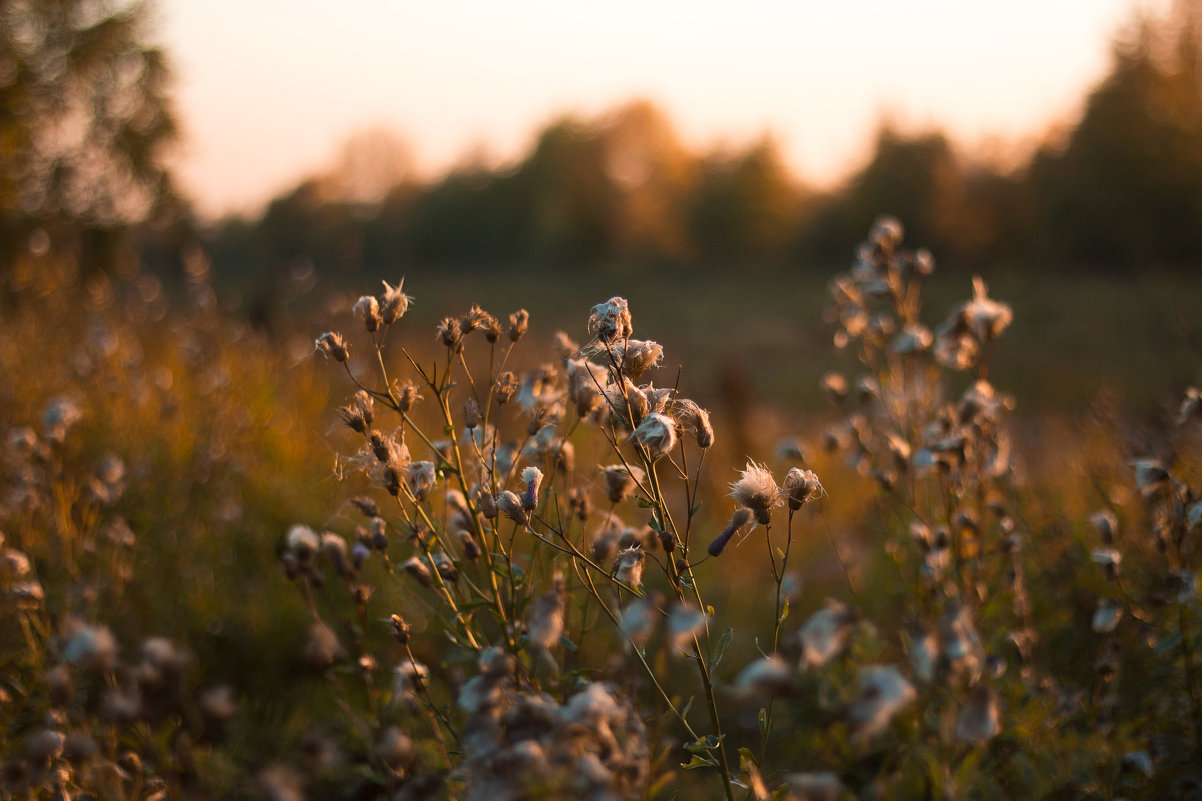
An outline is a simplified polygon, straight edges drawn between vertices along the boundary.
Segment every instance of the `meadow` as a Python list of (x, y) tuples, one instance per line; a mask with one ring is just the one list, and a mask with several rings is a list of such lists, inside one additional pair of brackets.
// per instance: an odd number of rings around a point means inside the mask
[(204, 259), (194, 254), (178, 287), (144, 272), (105, 276), (67, 258), (30, 254), (13, 275), (0, 329), (0, 554), (0, 798), (657, 798), (1193, 798), (1202, 793), (1202, 689), (1197, 539), (1202, 530), (1202, 411), (1196, 276), (1151, 273), (1140, 280), (1029, 269), (981, 276), (946, 271), (884, 217), (836, 270), (606, 271), (566, 274), (421, 270), (306, 292), (280, 286), (286, 322), (269, 336), (247, 324)]

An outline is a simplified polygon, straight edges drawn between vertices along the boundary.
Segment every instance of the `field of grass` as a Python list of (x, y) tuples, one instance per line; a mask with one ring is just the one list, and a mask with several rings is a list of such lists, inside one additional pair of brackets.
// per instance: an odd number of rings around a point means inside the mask
[[(887, 226), (873, 230), (871, 261), (828, 292), (832, 274), (589, 272), (457, 276), (411, 269), (402, 295), (371, 282), (290, 300), (294, 316), (268, 338), (222, 308), (222, 286), (196, 264), (177, 298), (151, 276), (80, 278), (72, 264), (30, 264), (6, 302), (0, 336), (0, 533), (0, 798), (628, 798), (1192, 798), (1202, 782), (1202, 682), (1197, 540), (1202, 531), (1202, 413), (1198, 412), (1200, 278), (986, 274), (989, 292), (942, 330), (948, 311), (972, 298), (971, 275), (919, 276)], [(502, 405), (495, 383), (507, 369), (523, 390)], [(922, 324), (931, 340), (913, 349), (894, 336)], [(530, 310), (530, 332), (511, 337), (510, 311)], [(895, 331), (876, 337), (862, 312), (887, 317)], [(557, 329), (576, 343), (556, 349)]]

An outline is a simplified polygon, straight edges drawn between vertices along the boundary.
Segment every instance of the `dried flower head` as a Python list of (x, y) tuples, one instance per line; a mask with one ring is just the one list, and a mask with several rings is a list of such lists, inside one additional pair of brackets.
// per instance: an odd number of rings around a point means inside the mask
[(529, 321), (529, 313), (524, 309), (520, 309), (509, 316), (509, 321), (508, 336), (511, 342), (517, 342), (524, 336), (528, 329)]
[(544, 475), (541, 470), (534, 466), (528, 466), (522, 470), (521, 477), (523, 488), (521, 499), (522, 506), (525, 511), (530, 512), (534, 510), (538, 504), (539, 489)]
[(401, 318), (406, 312), (413, 298), (402, 291), (404, 280), (403, 277), (396, 287), (390, 286), (387, 281), (382, 282), (385, 290), (380, 299), (380, 314), (384, 324), (391, 325)]
[(676, 419), (683, 429), (694, 433), (698, 446), (704, 449), (711, 447), (714, 442), (714, 432), (708, 412), (693, 401), (688, 399), (678, 398), (671, 402), (671, 416)]
[(615, 358), (620, 366), (622, 373), (637, 381), (648, 369), (658, 367), (663, 357), (663, 347), (656, 342), (644, 340), (628, 339), (614, 345), (613, 349)]
[(454, 348), (460, 344), (464, 332), (463, 332), (460, 321), (454, 317), (449, 316), (442, 319), (439, 323), (436, 330), (438, 339), (448, 348)]
[(958, 714), (956, 724), (956, 738), (962, 742), (980, 744), (996, 736), (1000, 730), (999, 711), (996, 695), (991, 689), (983, 683), (979, 683), (970, 690), (968, 701)]
[(353, 308), (354, 315), (363, 319), (366, 330), (370, 333), (378, 330), (383, 321), (378, 300), (372, 296), (367, 295), (359, 298)]
[(502, 492), (496, 500), (496, 506), (499, 512), (520, 526), (526, 525), (529, 521), (529, 516), (520, 498), (511, 491), (507, 490)]
[(631, 317), (626, 299), (619, 297), (613, 297), (604, 303), (595, 305), (591, 310), (587, 325), (588, 332), (602, 343), (610, 343), (629, 338), (633, 331)]
[(746, 666), (739, 674), (734, 683), (735, 692), (745, 698), (768, 698), (775, 695), (789, 692), (793, 687), (793, 677), (791, 668), (781, 657), (773, 655), (760, 658)]
[(1093, 617), (1091, 627), (1095, 633), (1110, 633), (1115, 629), (1123, 614), (1123, 608), (1120, 603), (1112, 599), (1100, 599)]
[(895, 666), (889, 665), (866, 666), (860, 670), (857, 696), (849, 705), (846, 711), (847, 718), (859, 738), (871, 737), (885, 729), (895, 715), (916, 698), (916, 691)]
[(751, 510), (757, 522), (765, 526), (770, 522), (771, 509), (781, 504), (781, 492), (770, 472), (766, 467), (749, 460), (738, 481), (734, 482), (730, 485), (731, 497), (739, 504)]
[(420, 501), (424, 500), (435, 485), (437, 476), (435, 465), (428, 461), (412, 461), (405, 465), (404, 472), (404, 480), (409, 491), (415, 500)]
[(727, 526), (708, 546), (707, 550), (710, 556), (716, 557), (721, 554), (733, 536), (751, 521), (753, 515), (750, 509), (743, 507), (739, 507), (734, 512)]
[(352, 430), (358, 433), (366, 433), (374, 420), (374, 399), (365, 391), (361, 390), (354, 395), (349, 403), (339, 408), (338, 412), (344, 423)]
[(788, 507), (791, 511), (796, 511), (811, 500), (824, 495), (825, 491), (816, 474), (811, 470), (805, 470), (795, 467), (789, 470), (783, 483), (783, 490), (787, 499)]
[(645, 479), (645, 472), (639, 466), (612, 465), (602, 468), (602, 475), (605, 480), (607, 495), (612, 504), (616, 504), (628, 499), (634, 493), (636, 486)]
[(672, 418), (660, 413), (650, 413), (640, 421), (632, 436), (634, 440), (646, 449), (648, 457), (652, 460), (656, 460), (670, 453), (676, 443), (676, 422)]
[(332, 357), (339, 362), (346, 362), (349, 357), (349, 351), (347, 343), (340, 333), (334, 332), (325, 332), (315, 340), (315, 351), (328, 358)]
[(636, 587), (641, 585), (645, 558), (645, 554), (641, 547), (635, 546), (621, 551), (618, 555), (615, 568), (617, 581), (629, 586)]
[(528, 641), (533, 645), (544, 650), (549, 650), (558, 644), (564, 627), (565, 599), (565, 583), (562, 574), (556, 574), (553, 580), (553, 587), (549, 592), (534, 600), (529, 611), (527, 622), (527, 631)]
[(859, 612), (836, 600), (828, 599), (824, 608), (811, 616), (800, 628), (798, 633), (802, 646), (801, 667), (822, 667), (844, 649), (853, 626), (859, 619)]

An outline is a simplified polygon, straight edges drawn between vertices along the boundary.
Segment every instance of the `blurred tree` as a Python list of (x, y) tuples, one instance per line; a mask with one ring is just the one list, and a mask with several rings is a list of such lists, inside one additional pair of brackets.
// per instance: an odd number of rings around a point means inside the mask
[(1153, 262), (1182, 264), (1202, 258), (1202, 41), (1199, 25), (1202, 20), (1202, 0), (1179, 0), (1166, 17), (1141, 16), (1113, 46), (1113, 65), (1107, 78), (1090, 94), (1081, 121), (1060, 143), (1043, 148), (1031, 162), (1029, 187), (1031, 200), (1037, 211), (1039, 245), (1047, 255), (1091, 266), (1134, 267)]
[(164, 148), (177, 133), (167, 94), (169, 73), (163, 52), (145, 41), (150, 6), (146, 3), (109, 0), (0, 0), (0, 231), (3, 241), (0, 274), (8, 274), (14, 258), (37, 229), (74, 231), (76, 244), (100, 241), (104, 250), (113, 231), (172, 207), (177, 199), (163, 162)]
[(762, 262), (780, 257), (789, 239), (795, 234), (804, 195), (784, 166), (777, 143), (771, 137), (765, 137), (742, 152), (734, 154), (714, 153), (702, 160), (698, 170), (699, 175), (691, 197), (688, 220), (690, 235), (702, 258), (708, 260), (738, 260)]
[(885, 121), (878, 128), (874, 152), (868, 164), (850, 179), (843, 190), (827, 198), (807, 224), (802, 244), (806, 255), (822, 261), (841, 260), (847, 257), (847, 242), (857, 242), (854, 232), (865, 228), (881, 213), (892, 214), (905, 221), (908, 240), (927, 243), (935, 252), (948, 253), (955, 239), (954, 218), (962, 199), (961, 167), (947, 137), (938, 131), (912, 135), (903, 134), (891, 122)]

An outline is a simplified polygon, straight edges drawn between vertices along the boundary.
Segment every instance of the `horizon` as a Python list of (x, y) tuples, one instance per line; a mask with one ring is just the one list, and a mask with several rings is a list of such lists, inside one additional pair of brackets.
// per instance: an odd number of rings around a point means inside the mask
[(329, 168), (352, 136), (374, 128), (392, 131), (409, 146), (416, 179), (428, 182), (473, 159), (495, 167), (522, 159), (545, 124), (565, 115), (593, 118), (637, 98), (648, 100), (667, 115), (684, 146), (695, 152), (743, 146), (765, 135), (774, 138), (792, 175), (817, 189), (834, 187), (865, 161), (882, 119), (905, 131), (938, 130), (979, 159), (1012, 161), (1028, 153), (1055, 128), (1071, 124), (1092, 87), (1107, 74), (1114, 40), (1139, 10), (1162, 10), (1165, 0), (1074, 0), (1050, 8), (1033, 0), (1019, 0), (993, 16), (944, 0), (921, 0), (904, 9), (866, 0), (839, 8), (807, 8), (762, 0), (741, 8), (737, 18), (672, 0), (645, 10), (626, 0), (593, 19), (544, 0), (530, 0), (501, 9), (459, 1), (433, 7), (373, 0), (352, 0), (338, 9), (311, 3), (160, 0), (158, 36), (176, 67), (176, 108), (184, 135), (172, 162), (185, 194), (202, 219), (258, 215), (269, 200)]

